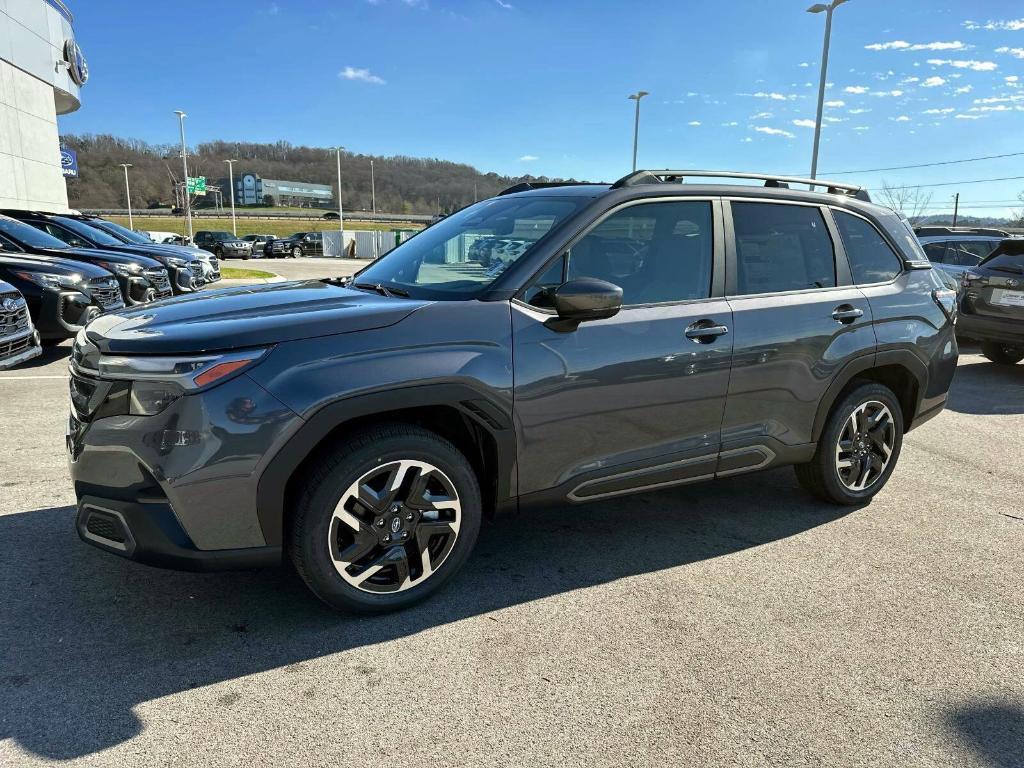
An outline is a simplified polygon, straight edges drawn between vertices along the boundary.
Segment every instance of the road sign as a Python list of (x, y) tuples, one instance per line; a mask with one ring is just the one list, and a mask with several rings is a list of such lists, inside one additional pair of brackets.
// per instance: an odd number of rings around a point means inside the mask
[(77, 152), (73, 150), (61, 149), (60, 153), (62, 172), (65, 177), (78, 177), (79, 173), (77, 159)]
[(204, 195), (206, 194), (206, 187), (207, 181), (206, 177), (201, 176), (199, 177), (188, 177), (187, 182), (187, 190), (189, 194)]

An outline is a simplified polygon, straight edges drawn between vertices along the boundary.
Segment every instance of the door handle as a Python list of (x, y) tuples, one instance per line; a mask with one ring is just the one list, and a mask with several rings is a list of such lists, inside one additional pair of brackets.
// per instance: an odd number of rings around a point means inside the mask
[(837, 306), (832, 313), (832, 318), (841, 323), (848, 324), (863, 316), (864, 312), (860, 309), (848, 304)]
[(694, 323), (687, 327), (685, 332), (685, 336), (697, 343), (711, 343), (718, 337), (726, 334), (730, 331), (727, 326), (718, 324), (706, 319)]

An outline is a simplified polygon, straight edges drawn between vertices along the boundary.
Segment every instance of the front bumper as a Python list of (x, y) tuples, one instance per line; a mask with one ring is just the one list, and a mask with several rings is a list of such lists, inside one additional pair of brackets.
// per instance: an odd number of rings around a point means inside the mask
[(39, 309), (33, 320), (39, 335), (45, 339), (61, 339), (73, 337), (87, 323), (102, 312), (102, 308), (95, 305), (90, 297), (78, 291), (48, 288), (43, 291), (39, 304)]
[(6, 370), (36, 357), (42, 353), (41, 341), (38, 332), (30, 326), (25, 332), (8, 338), (0, 339), (0, 370)]
[(1015, 345), (1024, 345), (1024, 320), (1016, 320), (1012, 318), (998, 318), (967, 313), (960, 311), (957, 321), (957, 334), (964, 337), (976, 339), (980, 341), (995, 341)]
[[(126, 557), (161, 566), (204, 570), (226, 567), (247, 567), (279, 558), (279, 550), (269, 550), (257, 515), (257, 487), (264, 467), (278, 447), (301, 423), (301, 419), (244, 373), (209, 389), (183, 396), (156, 416), (132, 416), (117, 407), (125, 398), (124, 384), (86, 377), (73, 370), (71, 380), (77, 407), (73, 403), (66, 433), (70, 472), (79, 504), (79, 533), (85, 541)], [(94, 508), (121, 515), (121, 522), (87, 527)], [(100, 534), (116, 529), (119, 524), (129, 535), (120, 542)]]

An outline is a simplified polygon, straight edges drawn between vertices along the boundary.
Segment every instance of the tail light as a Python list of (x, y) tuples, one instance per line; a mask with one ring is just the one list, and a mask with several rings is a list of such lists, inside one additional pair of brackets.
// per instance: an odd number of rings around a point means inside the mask
[(945, 289), (937, 289), (932, 291), (932, 298), (951, 322), (955, 323), (957, 311), (957, 292)]

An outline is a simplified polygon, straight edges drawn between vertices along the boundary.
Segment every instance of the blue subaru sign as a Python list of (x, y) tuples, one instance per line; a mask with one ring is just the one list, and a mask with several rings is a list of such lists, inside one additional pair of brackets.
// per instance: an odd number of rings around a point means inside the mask
[(79, 173), (77, 159), (77, 152), (73, 150), (63, 149), (60, 150), (62, 172), (65, 177), (78, 177)]

